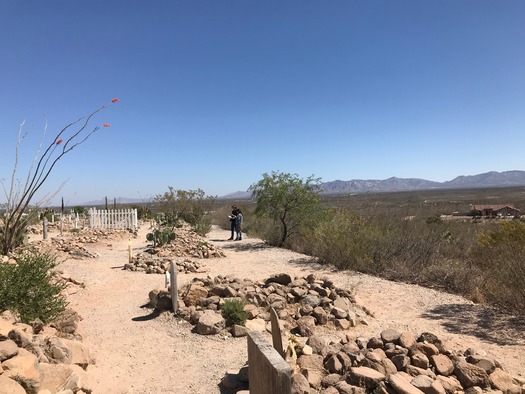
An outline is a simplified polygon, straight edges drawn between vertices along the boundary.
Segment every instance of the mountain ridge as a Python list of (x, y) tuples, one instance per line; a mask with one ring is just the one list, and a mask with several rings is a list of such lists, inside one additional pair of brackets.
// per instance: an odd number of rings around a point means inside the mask
[[(411, 191), (437, 189), (472, 188), (497, 187), (525, 186), (525, 171), (517, 170), (510, 171), (499, 172), (493, 171), (475, 175), (460, 175), (449, 181), (439, 182), (416, 178), (405, 178), (391, 177), (384, 180), (362, 179), (354, 179), (346, 181), (337, 180), (320, 183), (322, 194), (342, 194), (380, 192)], [(251, 192), (238, 191), (218, 198), (222, 199), (247, 199), (251, 197)]]
[[(407, 178), (391, 177), (383, 180), (365, 179), (354, 179), (346, 181), (340, 180), (329, 181), (321, 183), (321, 193), (333, 195), (338, 194), (354, 194), (380, 192), (411, 191), (438, 189), (501, 187), (525, 186), (525, 171), (517, 170), (500, 172), (492, 171), (475, 175), (460, 175), (449, 181), (439, 182), (427, 180), (419, 178)], [(217, 197), (221, 200), (241, 200), (251, 198), (252, 193), (248, 191), (238, 191)], [(119, 197), (115, 199), (118, 204), (142, 204), (151, 202), (153, 198), (145, 199)], [(103, 200), (84, 202), (83, 206), (101, 206), (105, 204)], [(108, 201), (108, 206), (113, 206), (114, 199)]]

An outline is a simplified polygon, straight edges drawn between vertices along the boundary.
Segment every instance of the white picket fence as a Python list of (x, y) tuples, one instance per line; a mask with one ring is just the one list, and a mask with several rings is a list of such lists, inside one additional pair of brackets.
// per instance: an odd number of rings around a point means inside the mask
[(138, 222), (137, 209), (120, 209), (98, 210), (95, 208), (90, 208), (88, 212), (90, 228), (122, 229), (130, 229), (134, 231), (138, 228)]

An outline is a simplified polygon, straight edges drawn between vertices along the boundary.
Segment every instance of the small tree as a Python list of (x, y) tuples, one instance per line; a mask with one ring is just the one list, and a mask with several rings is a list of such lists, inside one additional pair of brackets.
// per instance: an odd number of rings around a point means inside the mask
[[(88, 130), (89, 123), (96, 114), (108, 106), (104, 105), (89, 114), (70, 123), (60, 130), (44, 149), (44, 140), (46, 132), (45, 127), (39, 145), (27, 174), (25, 183), (21, 186), (17, 177), (19, 154), (22, 143), (28, 134), (23, 129), (24, 123), (20, 124), (16, 148), (15, 161), (12, 172), (10, 184), (7, 186), (1, 181), (6, 198), (3, 220), (0, 224), (0, 252), (7, 254), (21, 244), (28, 221), (27, 209), (33, 201), (36, 194), (43, 185), (58, 162), (61, 158), (83, 143), (99, 129), (98, 125)], [(104, 123), (102, 127), (109, 127), (109, 123)], [(119, 102), (115, 97), (111, 102)]]
[(299, 234), (304, 227), (314, 224), (322, 210), (320, 203), (320, 178), (316, 178), (312, 175), (305, 180), (301, 179), (297, 174), (284, 173), (272, 171), (271, 175), (264, 173), (262, 179), (256, 183), (251, 185), (249, 189), (253, 194), (257, 201), (257, 205), (255, 211), (255, 216), (268, 218), (278, 226), (279, 236), (277, 240), (276, 245), (280, 247), (284, 245), (287, 240)]
[(211, 220), (207, 217), (207, 213), (213, 209), (216, 197), (210, 196), (205, 196), (205, 192), (201, 189), (193, 190), (176, 190), (170, 185), (167, 192), (158, 195), (154, 198), (154, 202), (163, 213), (165, 218), (171, 218), (175, 221), (179, 219), (189, 223), (196, 232), (201, 235), (205, 235), (211, 229), (210, 224)]

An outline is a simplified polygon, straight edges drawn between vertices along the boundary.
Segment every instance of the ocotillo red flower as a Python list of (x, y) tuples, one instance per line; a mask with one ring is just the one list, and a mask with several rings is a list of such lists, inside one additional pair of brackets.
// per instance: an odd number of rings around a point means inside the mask
[(104, 122), (103, 127), (110, 127), (110, 124), (109, 123), (105, 123)]
[(113, 103), (115, 103), (119, 101), (119, 99), (118, 98), (114, 98), (110, 101)]
[(58, 145), (62, 143), (63, 141), (63, 139), (60, 139), (56, 141), (56, 145)]

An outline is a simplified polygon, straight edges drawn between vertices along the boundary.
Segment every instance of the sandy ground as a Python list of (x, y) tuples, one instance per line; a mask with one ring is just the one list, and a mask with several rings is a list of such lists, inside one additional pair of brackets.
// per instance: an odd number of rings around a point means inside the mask
[[(170, 314), (154, 315), (147, 305), (149, 290), (164, 287), (164, 276), (125, 271), (121, 268), (128, 260), (128, 238), (85, 246), (90, 250), (97, 253), (100, 257), (80, 260), (69, 259), (60, 264), (59, 268), (85, 283), (85, 288), (76, 288), (69, 297), (70, 306), (82, 315), (81, 334), (96, 358), (96, 363), (88, 368), (93, 394), (120, 393), (228, 393), (217, 385), (227, 371), (238, 370), (247, 360), (246, 338), (234, 338), (227, 336), (202, 336), (191, 333), (191, 327), (187, 322), (175, 320)], [(305, 276), (311, 273), (332, 278), (337, 286), (355, 289), (359, 303), (374, 313), (367, 326), (362, 325), (351, 330), (355, 335), (376, 336), (384, 329), (410, 330), (417, 334), (430, 331), (449, 343), (452, 348), (464, 350), (470, 347), (483, 348), (490, 356), (499, 360), (508, 371), (515, 375), (525, 374), (525, 322), (512, 316), (501, 315), (483, 307), (475, 305), (461, 297), (414, 285), (392, 282), (347, 271), (337, 271), (314, 264), (308, 256), (281, 249), (267, 247), (262, 241), (248, 237), (239, 242), (226, 241), (230, 232), (215, 228), (208, 236), (209, 241), (221, 247), (226, 252), (227, 258), (204, 260), (209, 270), (206, 274), (178, 275), (180, 286), (195, 277), (234, 274), (241, 278), (263, 279), (272, 274), (286, 272), (293, 276)], [(147, 244), (145, 237), (148, 228), (144, 225), (132, 243), (134, 253), (141, 251)]]

